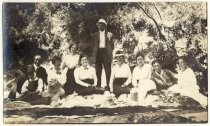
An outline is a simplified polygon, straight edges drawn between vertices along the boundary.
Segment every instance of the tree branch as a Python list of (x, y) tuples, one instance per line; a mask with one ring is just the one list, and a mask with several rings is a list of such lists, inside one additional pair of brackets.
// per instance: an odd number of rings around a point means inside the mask
[(155, 23), (157, 29), (159, 34), (159, 38), (163, 40), (166, 40), (165, 36), (163, 35), (158, 25), (156, 20), (145, 11), (145, 9), (143, 9), (143, 7), (138, 3), (139, 6), (142, 11)]
[(162, 18), (160, 13), (156, 6), (155, 2), (154, 4), (155, 10), (156, 10), (162, 22)]

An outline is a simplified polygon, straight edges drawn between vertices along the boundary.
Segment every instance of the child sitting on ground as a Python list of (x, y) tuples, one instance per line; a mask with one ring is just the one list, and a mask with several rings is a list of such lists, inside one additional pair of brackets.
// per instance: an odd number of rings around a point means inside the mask
[(42, 92), (43, 85), (43, 81), (42, 79), (37, 77), (36, 74), (35, 69), (33, 65), (28, 65), (27, 68), (27, 74), (28, 78), (24, 83), (22, 87), (21, 93), (20, 97), (15, 100), (20, 101), (24, 101), (30, 103), (32, 105), (49, 104), (49, 102), (50, 102), (48, 97), (43, 97), (41, 96)]

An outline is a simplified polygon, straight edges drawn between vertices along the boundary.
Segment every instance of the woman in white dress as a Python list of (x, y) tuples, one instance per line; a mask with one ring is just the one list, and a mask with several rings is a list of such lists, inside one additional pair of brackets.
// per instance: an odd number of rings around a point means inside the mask
[(115, 97), (119, 97), (122, 94), (128, 94), (130, 93), (131, 85), (132, 87), (131, 83), (131, 79), (132, 77), (130, 67), (125, 62), (125, 56), (122, 51), (117, 51), (115, 55), (116, 60), (117, 58), (117, 63), (112, 69), (110, 80), (110, 91), (114, 93), (117, 96)]
[(168, 90), (174, 92), (179, 93), (184, 96), (187, 96), (199, 102), (202, 106), (202, 107), (206, 108), (207, 106), (207, 97), (203, 95), (199, 92), (199, 85), (198, 87), (196, 77), (193, 71), (189, 66), (188, 61), (186, 56), (181, 56), (178, 61), (180, 70), (179, 69), (178, 76), (178, 84), (176, 84), (169, 88)]
[(67, 72), (68, 68), (66, 68), (62, 69), (61, 66), (62, 59), (60, 57), (56, 56), (54, 56), (52, 60), (53, 68), (51, 68), (48, 72), (48, 80), (57, 79), (59, 83), (60, 83), (63, 88), (64, 86), (64, 85), (66, 82), (67, 76)]
[(149, 64), (145, 64), (144, 57), (141, 53), (137, 53), (136, 58), (136, 59), (138, 66), (135, 67), (133, 71), (132, 83), (135, 88), (137, 88), (138, 92), (138, 101), (142, 103), (145, 98), (148, 91), (156, 89), (156, 84), (150, 79), (152, 70), (152, 66)]

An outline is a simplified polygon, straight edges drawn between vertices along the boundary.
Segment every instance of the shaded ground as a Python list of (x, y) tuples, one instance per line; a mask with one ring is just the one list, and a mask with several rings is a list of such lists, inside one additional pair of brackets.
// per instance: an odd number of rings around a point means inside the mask
[(136, 106), (129, 102), (129, 99), (125, 97), (119, 98), (115, 100), (110, 104), (103, 104), (107, 102), (107, 100), (103, 100), (104, 95), (94, 95), (86, 97), (76, 96), (72, 95), (62, 100), (62, 105), (56, 108), (49, 105), (31, 105), (25, 102), (20, 101), (10, 102), (4, 105), (4, 122), (8, 124), (21, 123), (77, 123), (206, 123), (208, 120), (208, 110), (202, 108), (200, 104), (191, 98), (175, 95), (173, 97), (163, 96), (159, 97), (155, 95), (147, 95), (147, 101), (145, 101), (148, 105), (145, 104), (140, 106)]
[(157, 108), (137, 106), (129, 107), (107, 108), (101, 108), (83, 107), (61, 108), (28, 108), (20, 110), (8, 110), (4, 111), (4, 122), (7, 123), (206, 123), (208, 117), (207, 110), (201, 109), (194, 109), (184, 108), (184, 110), (180, 108), (173, 108), (161, 107)]

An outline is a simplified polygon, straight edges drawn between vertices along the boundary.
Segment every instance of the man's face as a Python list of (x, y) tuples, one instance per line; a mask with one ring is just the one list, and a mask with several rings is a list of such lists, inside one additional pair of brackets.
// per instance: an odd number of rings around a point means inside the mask
[(99, 30), (102, 31), (104, 31), (106, 29), (106, 25), (103, 23), (98, 23), (98, 25), (97, 25)]
[(156, 63), (153, 64), (153, 69), (158, 72), (159, 70), (160, 72), (161, 68), (160, 64), (156, 62)]
[(38, 55), (34, 57), (34, 64), (38, 66), (40, 66), (41, 62), (41, 57), (42, 56)]
[(35, 73), (34, 72), (31, 72), (27, 73), (27, 74), (29, 78), (33, 78)]

